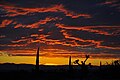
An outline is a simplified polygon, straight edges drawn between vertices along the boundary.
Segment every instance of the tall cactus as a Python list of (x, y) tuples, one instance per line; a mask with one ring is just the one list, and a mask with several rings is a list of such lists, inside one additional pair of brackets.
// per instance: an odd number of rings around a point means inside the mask
[(71, 60), (71, 56), (69, 56), (69, 72), (72, 72), (73, 67), (72, 69), (72, 65), (71, 62), (72, 64)]
[(69, 66), (71, 66), (71, 56), (69, 56)]
[(39, 71), (39, 48), (38, 46), (36, 57), (36, 71)]

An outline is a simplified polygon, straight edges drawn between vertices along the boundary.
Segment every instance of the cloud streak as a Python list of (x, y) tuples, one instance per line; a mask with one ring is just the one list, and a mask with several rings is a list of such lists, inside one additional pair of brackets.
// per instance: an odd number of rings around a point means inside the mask
[(5, 10), (8, 14), (4, 16), (6, 16), (13, 17), (21, 15), (34, 15), (34, 13), (39, 13), (52, 12), (61, 12), (65, 14), (66, 16), (70, 16), (72, 18), (84, 17), (85, 18), (90, 18), (92, 17), (88, 14), (78, 14), (68, 10), (64, 8), (65, 7), (61, 4), (62, 5), (54, 5), (49, 7), (43, 8), (45, 7), (41, 8), (25, 8), (12, 6), (0, 5), (0, 8), (1, 6), (4, 10), (5, 8)]
[[(36, 51), (37, 46), (40, 45), (42, 54), (43, 56), (56, 57), (72, 55), (78, 57), (76, 56), (80, 56), (83, 54), (96, 54), (100, 55), (107, 54), (111, 56), (113, 56), (110, 54), (119, 54), (120, 48), (119, 43), (120, 45), (120, 25), (119, 20), (120, 18), (118, 14), (119, 14), (119, 5), (118, 0), (113, 0), (107, 1), (109, 0), (97, 1), (87, 1), (83, 0), (77, 1), (71, 0), (70, 2), (69, 0), (63, 1), (57, 1), (49, 2), (48, 0), (44, 1), (37, 1), (41, 4), (36, 3), (36, 1), (30, 1), (35, 4), (30, 3), (25, 1), (11, 1), (11, 2), (4, 0), (6, 1), (0, 2), (0, 50), (5, 51), (7, 51), (14, 54), (15, 56), (20, 55), (29, 55), (33, 56), (35, 51)], [(31, 4), (32, 5), (25, 5), (27, 4)]]
[(8, 20), (6, 19), (5, 21), (4, 19), (0, 25), (0, 28), (5, 27), (13, 22), (11, 21), (13, 20)]

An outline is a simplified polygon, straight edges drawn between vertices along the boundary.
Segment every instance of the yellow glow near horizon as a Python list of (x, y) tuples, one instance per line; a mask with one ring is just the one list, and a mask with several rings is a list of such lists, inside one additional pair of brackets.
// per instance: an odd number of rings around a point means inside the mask
[[(35, 64), (35, 60), (36, 60), (35, 56), (0, 56), (0, 63), (8, 63), (23, 64)], [(69, 60), (69, 56), (68, 58), (66, 57), (40, 57), (40, 65), (68, 65), (69, 61), (68, 63)], [(113, 63), (111, 62), (118, 59), (111, 58), (105, 59), (107, 58), (102, 59), (104, 58), (97, 58), (93, 59), (95, 58), (91, 58), (87, 60), (86, 63), (87, 64), (91, 63), (93, 65), (99, 65), (99, 64), (101, 60), (102, 64), (106, 64), (106, 62), (110, 64)], [(82, 63), (80, 62), (85, 60), (85, 58), (72, 58), (72, 62), (77, 59), (81, 60), (80, 61), (79, 63), (81, 64)]]

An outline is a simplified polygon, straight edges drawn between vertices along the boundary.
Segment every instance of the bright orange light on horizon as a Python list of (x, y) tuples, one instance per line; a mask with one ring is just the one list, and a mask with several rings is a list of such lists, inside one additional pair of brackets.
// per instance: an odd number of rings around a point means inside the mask
[[(35, 58), (36, 60), (35, 56), (0, 56), (0, 63), (8, 63), (23, 64), (35, 64)], [(69, 59), (69, 57), (40, 57), (40, 63), (39, 61), (40, 65), (68, 65), (69, 61), (68, 63)], [(87, 60), (86, 63), (87, 64), (91, 63), (93, 65), (98, 65), (98, 67), (101, 60), (102, 64), (106, 65), (104, 64), (108, 63), (111, 64), (112, 62), (113, 61), (118, 59), (112, 58), (107, 58), (109, 59), (105, 58), (91, 58)], [(73, 56), (72, 61), (72, 62), (76, 60), (77, 59), (81, 60), (80, 61), (79, 63), (81, 64), (82, 63), (80, 62), (85, 60), (85, 58), (74, 58)]]
[[(81, 64), (82, 63), (80, 62), (85, 60), (85, 55), (87, 54), (83, 53), (76, 53), (65, 50), (60, 50), (60, 51), (57, 49), (47, 49), (47, 51), (46, 52), (42, 51), (40, 51), (40, 64), (43, 65), (68, 65), (69, 61), (69, 56), (72, 56), (72, 62), (76, 60), (77, 59), (81, 60), (80, 61), (79, 63)], [(36, 53), (36, 50), (35, 49), (31, 50), (13, 50), (8, 52), (13, 53), (12, 55), (11, 53), (11, 57), (8, 53), (8, 56), (6, 51), (6, 53), (3, 51), (0, 52), (1, 53), (2, 53), (0, 57), (0, 63), (9, 63), (22, 64), (20, 63), (24, 64), (22, 63), (27, 64), (35, 64), (36, 56), (35, 57)], [(106, 62), (110, 64), (112, 63), (112, 61), (120, 59), (119, 57), (120, 55), (118, 54), (90, 54), (89, 53), (90, 57), (87, 61), (86, 64), (92, 63), (90, 64), (95, 65), (99, 65), (100, 61), (104, 64), (106, 64)], [(5, 54), (7, 55), (2, 55)], [(57, 52), (58, 51), (60, 52)]]

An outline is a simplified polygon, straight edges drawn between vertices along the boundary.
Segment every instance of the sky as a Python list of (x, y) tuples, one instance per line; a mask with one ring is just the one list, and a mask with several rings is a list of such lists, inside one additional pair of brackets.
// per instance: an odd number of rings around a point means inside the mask
[(93, 58), (120, 58), (120, 1), (118, 0), (28, 0), (0, 0), (0, 56), (4, 55), (13, 56), (32, 56), (36, 54), (37, 47), (41, 46), (40, 47), (40, 55), (45, 57), (66, 57), (70, 56), (77, 57), (84, 57), (85, 54), (89, 54)]

